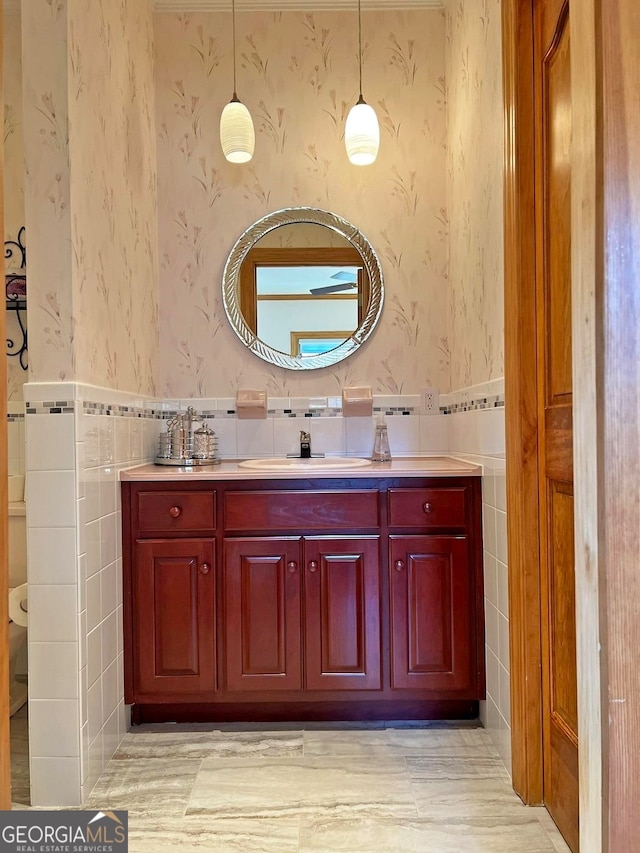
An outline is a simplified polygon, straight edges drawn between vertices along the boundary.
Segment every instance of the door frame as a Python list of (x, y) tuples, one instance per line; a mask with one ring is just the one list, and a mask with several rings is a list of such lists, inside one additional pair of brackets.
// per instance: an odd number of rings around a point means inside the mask
[[(636, 60), (629, 46), (640, 37), (640, 7), (636, 0), (574, 0), (571, 9), (572, 119), (572, 301), (575, 491), (575, 534), (581, 853), (630, 853), (637, 848), (640, 784), (637, 763), (640, 752), (640, 684), (637, 677), (637, 649), (640, 645), (640, 587), (637, 574), (637, 555), (640, 551), (640, 457), (637, 440), (640, 430), (640, 301), (637, 294), (640, 277), (640, 107)], [(533, 0), (502, 0), (505, 145), (505, 370), (508, 541), (509, 557), (513, 786), (527, 804), (542, 803), (541, 609), (537, 507), (538, 496), (535, 358), (531, 344), (535, 337), (534, 291), (535, 257), (533, 218)]]
[[(9, 644), (8, 621), (8, 460), (7, 433), (7, 366), (3, 343), (3, 353), (0, 359), (0, 557), (0, 763), (0, 809), (11, 809), (10, 740), (9, 693)], [(0, 139), (0, 231), (4, 234), (3, 155), (2, 148), (2, 139)], [(2, 91), (3, 29), (2, 25), (3, 11), (0, 5), (0, 105), (2, 105)], [(0, 341), (6, 341), (6, 313), (3, 308), (0, 312)], [(0, 277), (4, 285), (4, 254), (0, 260)]]

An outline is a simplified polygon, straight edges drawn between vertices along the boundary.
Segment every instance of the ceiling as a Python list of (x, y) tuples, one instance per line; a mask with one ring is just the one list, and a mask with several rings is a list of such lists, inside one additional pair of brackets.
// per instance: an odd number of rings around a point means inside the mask
[[(236, 11), (260, 10), (267, 11), (299, 10), (357, 9), (357, 0), (236, 0)], [(192, 11), (231, 10), (231, 0), (153, 0), (154, 10), (159, 11)], [(362, 0), (362, 10), (373, 9), (389, 9), (396, 10), (414, 8), (443, 8), (446, 0)]]

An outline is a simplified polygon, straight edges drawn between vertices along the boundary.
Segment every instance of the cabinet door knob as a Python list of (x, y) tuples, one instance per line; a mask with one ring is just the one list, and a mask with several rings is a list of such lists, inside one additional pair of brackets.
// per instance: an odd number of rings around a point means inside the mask
[(289, 573), (295, 573), (297, 569), (297, 563), (293, 561), (292, 561), (287, 564), (287, 566)]
[(309, 566), (309, 570), (311, 573), (315, 573), (317, 571), (318, 567), (318, 563), (315, 561), (310, 561)]
[(405, 565), (404, 561), (398, 559), (395, 563), (395, 567), (396, 571), (400, 572), (404, 570)]
[(172, 506), (169, 511), (169, 514), (174, 518), (178, 518), (181, 514), (182, 510), (181, 507), (177, 506)]
[(425, 514), (430, 514), (433, 510), (432, 504), (426, 501), (423, 505), (423, 510)]
[(210, 570), (210, 565), (206, 562), (200, 565), (200, 573), (204, 575), (208, 574)]

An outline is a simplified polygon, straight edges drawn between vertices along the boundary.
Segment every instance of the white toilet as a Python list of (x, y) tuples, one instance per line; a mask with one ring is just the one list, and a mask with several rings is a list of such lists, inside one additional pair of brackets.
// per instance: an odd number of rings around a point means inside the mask
[[(26, 553), (26, 504), (24, 500), (24, 477), (9, 476), (9, 487), (8, 523), (9, 531), (8, 543), (9, 559), (9, 600), (10, 618), (9, 626), (10, 648), (10, 714), (12, 715), (22, 707), (27, 700), (27, 646), (26, 603), (27, 562)], [(12, 591), (25, 585), (20, 595)]]

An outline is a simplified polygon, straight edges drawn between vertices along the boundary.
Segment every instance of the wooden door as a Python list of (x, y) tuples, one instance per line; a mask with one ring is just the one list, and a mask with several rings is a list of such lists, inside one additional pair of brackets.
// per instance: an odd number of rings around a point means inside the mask
[(578, 742), (574, 546), (571, 296), (571, 137), (572, 131), (569, 8), (569, 0), (540, 0), (535, 7), (534, 38), (536, 141), (535, 173), (536, 199), (536, 304), (538, 339), (539, 514), (542, 609), (544, 798), (547, 808), (574, 851), (578, 849)]
[[(7, 443), (7, 405), (6, 358), (4, 354), (0, 362), (0, 523), (1, 527), (0, 544), (0, 623), (2, 630), (0, 637), (0, 809), (9, 809), (11, 805), (10, 747), (9, 700), (9, 647), (8, 624), (8, 526), (7, 488), (8, 478)], [(4, 235), (3, 199), (3, 175), (2, 140), (0, 140), (0, 229)], [(0, 106), (2, 103), (2, 21), (3, 9), (0, 5)], [(0, 341), (5, 342), (5, 310), (0, 311)], [(4, 283), (4, 256), (0, 261), (0, 277)]]
[(468, 541), (466, 537), (448, 536), (391, 536), (389, 546), (390, 608), (392, 647), (391, 658), (391, 682), (393, 688), (421, 689), (439, 691), (470, 690), (476, 686), (475, 659), (475, 614), (472, 577), (469, 566)]
[(305, 593), (305, 650), (306, 688), (310, 690), (372, 690), (381, 689), (380, 599), (379, 536), (364, 537), (308, 537), (304, 541)]
[(229, 691), (253, 691), (298, 690), (302, 688), (300, 537), (253, 537), (224, 540), (224, 587), (226, 686)]
[(215, 605), (214, 540), (149, 540), (136, 542), (133, 584), (134, 672), (136, 698), (153, 695), (204, 693), (215, 689)]

